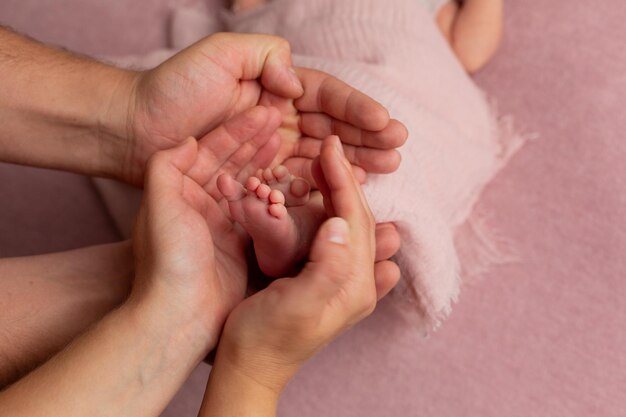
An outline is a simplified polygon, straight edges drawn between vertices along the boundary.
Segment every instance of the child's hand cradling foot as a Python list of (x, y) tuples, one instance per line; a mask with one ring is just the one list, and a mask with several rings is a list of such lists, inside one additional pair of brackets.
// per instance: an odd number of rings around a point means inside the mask
[[(308, 263), (297, 277), (279, 279), (263, 290), (239, 304), (229, 316), (219, 345), (217, 357), (210, 379), (201, 416), (221, 415), (236, 408), (239, 415), (273, 415), (278, 394), (301, 365), (339, 334), (372, 312), (378, 299), (388, 292), (401, 276), (398, 267), (387, 259), (394, 254), (389, 251), (377, 253), (376, 243), (377, 233), (372, 215), (348, 161), (344, 158), (338, 137), (330, 137), (324, 141), (319, 159), (314, 166), (314, 174), (329, 210), (336, 216), (323, 223), (313, 241)], [(232, 404), (233, 391), (237, 396), (237, 404)]]

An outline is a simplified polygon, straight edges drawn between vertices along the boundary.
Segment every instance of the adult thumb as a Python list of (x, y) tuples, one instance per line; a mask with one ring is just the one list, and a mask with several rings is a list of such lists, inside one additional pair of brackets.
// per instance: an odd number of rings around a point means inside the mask
[(337, 286), (349, 279), (351, 266), (355, 261), (351, 259), (349, 223), (341, 217), (334, 217), (327, 220), (321, 225), (313, 242), (309, 258), (310, 262), (314, 267), (314, 279), (319, 287), (321, 292), (330, 294), (336, 291)]
[(304, 92), (302, 84), (293, 67), (290, 44), (286, 39), (276, 36), (260, 34), (221, 33), (207, 38), (207, 42), (217, 47), (217, 51), (232, 50), (238, 52), (230, 59), (221, 63), (230, 68), (233, 74), (240, 73), (243, 80), (251, 80), (259, 78), (264, 87), (276, 95), (289, 98), (299, 98)]
[(178, 145), (169, 149), (157, 152), (150, 157), (147, 166), (145, 184), (146, 190), (158, 190), (162, 192), (170, 190), (178, 190), (182, 185), (182, 176), (187, 173), (196, 161), (198, 152), (198, 146), (195, 138), (190, 137)]

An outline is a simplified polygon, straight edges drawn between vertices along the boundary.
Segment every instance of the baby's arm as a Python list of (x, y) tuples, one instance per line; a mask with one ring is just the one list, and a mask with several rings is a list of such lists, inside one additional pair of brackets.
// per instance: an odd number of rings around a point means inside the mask
[(473, 73), (479, 70), (490, 60), (496, 51), (500, 42), (502, 31), (503, 0), (464, 0), (460, 5), (455, 1), (451, 1), (441, 8), (437, 16), (437, 22), (442, 32), (449, 42), (456, 55), (468, 73)]

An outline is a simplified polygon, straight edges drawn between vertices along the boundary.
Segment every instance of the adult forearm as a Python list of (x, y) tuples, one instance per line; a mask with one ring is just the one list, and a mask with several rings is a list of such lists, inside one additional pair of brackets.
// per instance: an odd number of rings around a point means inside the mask
[(67, 170), (92, 175), (121, 177), (121, 166), (126, 155), (128, 123), (128, 108), (135, 74), (85, 58), (43, 45), (0, 27), (0, 128), (0, 160), (14, 163)]
[(191, 322), (181, 322), (167, 312), (167, 304), (136, 303), (129, 301), (107, 316), (92, 329), (76, 340), (54, 358), (0, 394), (0, 415), (21, 416), (108, 416), (125, 417), (158, 416), (205, 354), (206, 342), (198, 338), (197, 326)]
[(0, 388), (12, 383), (66, 346), (70, 341), (126, 299), (130, 288), (133, 272), (132, 246), (129, 241), (47, 255), (4, 259), (0, 259), (0, 292), (4, 295), (0, 299)]

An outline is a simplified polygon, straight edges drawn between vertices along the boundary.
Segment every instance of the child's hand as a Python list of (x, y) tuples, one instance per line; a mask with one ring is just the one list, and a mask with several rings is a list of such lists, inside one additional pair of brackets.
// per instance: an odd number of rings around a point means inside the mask
[(271, 159), (275, 155), (278, 142), (275, 132), (281, 120), (277, 110), (258, 106), (237, 115), (197, 141), (191, 138), (176, 147), (155, 153), (148, 164), (143, 202), (137, 218), (134, 239), (134, 251), (136, 262), (135, 279), (131, 299), (137, 304), (154, 305), (180, 328), (186, 323), (195, 330), (189, 332), (207, 352), (216, 346), (219, 335), (230, 311), (244, 299), (247, 279), (245, 252), (247, 237), (238, 232), (220, 206), (215, 191), (216, 179), (225, 168), (235, 173), (254, 159)]
[(322, 225), (312, 246), (309, 262), (299, 276), (276, 280), (266, 289), (245, 300), (229, 315), (219, 347), (216, 363), (216, 374), (237, 373), (273, 391), (278, 393), (302, 364), (343, 331), (370, 314), (374, 309), (379, 295), (385, 294), (397, 281), (400, 275), (397, 266), (389, 261), (375, 262), (375, 223), (359, 186), (341, 150), (341, 144), (337, 136), (324, 140), (321, 156), (314, 168), (314, 175), (323, 194), (326, 207), (332, 217)]

